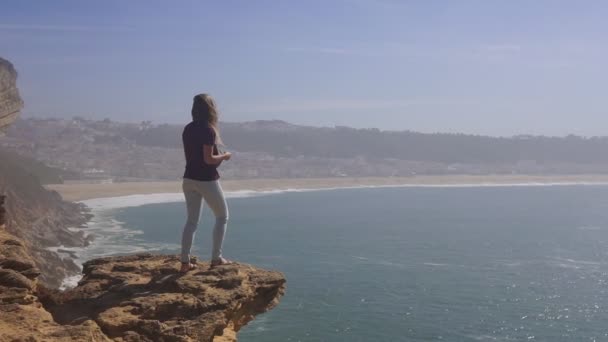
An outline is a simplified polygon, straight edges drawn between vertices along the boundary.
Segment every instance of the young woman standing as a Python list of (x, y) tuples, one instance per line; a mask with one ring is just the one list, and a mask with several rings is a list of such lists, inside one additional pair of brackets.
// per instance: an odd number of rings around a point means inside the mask
[(227, 152), (220, 153), (216, 145), (222, 143), (218, 127), (218, 114), (217, 107), (212, 97), (207, 94), (199, 94), (194, 97), (192, 111), (192, 122), (185, 127), (182, 137), (186, 161), (186, 167), (183, 179), (183, 190), (185, 197), (188, 217), (182, 233), (181, 272), (187, 272), (195, 267), (190, 260), (190, 254), (193, 238), (198, 225), (203, 199), (215, 215), (215, 225), (213, 231), (213, 245), (211, 262), (212, 266), (227, 264), (231, 262), (222, 256), (222, 247), (228, 219), (228, 210), (222, 189), (219, 182), (220, 177), (217, 168), (222, 162), (231, 158), (231, 153)]

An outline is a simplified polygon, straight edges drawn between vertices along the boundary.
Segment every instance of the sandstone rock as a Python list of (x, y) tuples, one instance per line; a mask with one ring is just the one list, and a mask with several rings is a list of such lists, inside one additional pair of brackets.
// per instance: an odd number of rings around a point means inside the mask
[(32, 304), (36, 302), (37, 298), (32, 294), (30, 290), (26, 288), (10, 287), (0, 286), (0, 305), (13, 304)]
[(29, 290), (33, 290), (33, 283), (28, 278), (13, 270), (9, 269), (4, 269), (0, 268), (0, 286), (12, 288), (12, 287), (17, 288), (25, 288)]
[(249, 265), (241, 264), (212, 267), (207, 263), (197, 262), (197, 268), (185, 274), (178, 273), (180, 263), (177, 256), (141, 254), (137, 255), (105, 258), (93, 260), (84, 264), (84, 277), (76, 288), (63, 293), (53, 293), (41, 294), (41, 300), (59, 324), (77, 326), (84, 322), (95, 322), (107, 337), (116, 341), (236, 341), (236, 332), (256, 316), (274, 307), (284, 292), (285, 279), (282, 273), (262, 270)]
[(69, 326), (61, 325), (53, 321), (52, 315), (39, 304), (21, 305), (23, 304), (12, 304), (10, 305), (0, 305), (0, 341), (3, 342), (31, 342), (46, 341), (51, 342), (96, 341), (100, 341), (108, 342), (112, 341), (101, 330), (95, 322), (89, 321), (83, 323), (75, 326)]
[(0, 131), (5, 129), (18, 118), (19, 112), (23, 106), (23, 102), (20, 97), (16, 84), (17, 73), (11, 63), (4, 59), (0, 58)]
[(110, 341), (95, 322), (90, 321), (74, 326), (64, 326), (55, 322), (50, 314), (42, 305), (38, 299), (37, 271), (23, 241), (7, 232), (0, 226), (0, 342), (35, 341), (59, 341), (63, 342), (74, 341)]
[[(89, 341), (93, 342), (110, 341), (136, 342), (149, 341), (194, 341), (221, 342), (236, 341), (237, 331), (257, 315), (274, 307), (284, 292), (285, 280), (281, 273), (262, 270), (243, 264), (212, 267), (207, 263), (197, 262), (197, 269), (184, 274), (177, 272), (180, 265), (178, 257), (144, 254), (140, 255), (96, 259), (85, 264), (84, 277), (77, 288), (64, 292), (50, 290), (40, 286), (11, 269), (0, 269), (0, 341)], [(22, 269), (28, 264), (4, 263)]]

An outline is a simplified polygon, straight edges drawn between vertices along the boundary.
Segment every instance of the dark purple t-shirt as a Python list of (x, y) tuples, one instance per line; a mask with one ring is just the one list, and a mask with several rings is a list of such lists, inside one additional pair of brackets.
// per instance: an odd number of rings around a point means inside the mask
[(203, 145), (211, 145), (214, 149), (214, 154), (217, 154), (216, 139), (216, 133), (206, 122), (194, 121), (185, 126), (182, 136), (183, 144), (186, 160), (186, 167), (184, 177), (185, 178), (201, 181), (213, 181), (220, 178), (217, 169), (217, 165), (207, 165), (204, 160), (203, 153)]

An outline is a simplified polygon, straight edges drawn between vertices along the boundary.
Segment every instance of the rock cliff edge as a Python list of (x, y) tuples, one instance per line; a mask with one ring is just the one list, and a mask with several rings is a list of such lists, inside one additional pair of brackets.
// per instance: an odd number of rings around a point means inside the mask
[[(132, 256), (110, 257), (89, 261), (84, 266), (84, 277), (76, 288), (63, 292), (47, 289), (36, 283), (37, 272), (26, 255), (20, 255), (25, 262), (10, 261), (4, 256), (0, 277), (0, 341), (212, 341), (217, 342), (236, 341), (236, 332), (256, 316), (274, 307), (285, 290), (285, 279), (282, 273), (262, 270), (246, 264), (225, 265), (211, 268), (208, 263), (198, 262), (196, 269), (185, 274), (178, 273), (179, 260), (176, 256), (141, 254)], [(13, 250), (18, 252), (20, 241), (0, 235), (0, 244), (14, 246)]]

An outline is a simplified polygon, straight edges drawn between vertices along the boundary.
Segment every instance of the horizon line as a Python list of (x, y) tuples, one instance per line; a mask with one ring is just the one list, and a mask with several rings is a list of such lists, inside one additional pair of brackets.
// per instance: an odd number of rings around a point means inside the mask
[[(503, 139), (518, 139), (520, 140), (538, 138), (577, 138), (587, 140), (608, 138), (608, 135), (595, 135), (591, 136), (587, 135), (568, 134), (562, 135), (549, 135), (521, 133), (510, 135), (497, 135), (442, 131), (428, 132), (418, 131), (409, 129), (393, 130), (382, 129), (375, 127), (357, 127), (342, 125), (326, 126), (320, 125), (298, 124), (286, 121), (282, 119), (259, 119), (247, 121), (222, 121), (223, 123), (230, 124), (272, 123), (279, 123), (302, 128), (331, 129), (339, 129), (341, 128), (361, 131), (372, 130), (382, 133), (409, 133), (429, 135), (461, 135), (486, 138)], [(76, 118), (86, 122), (104, 122), (106, 119), (113, 123), (126, 124), (141, 124), (148, 121), (152, 126), (160, 126), (164, 125), (175, 126), (185, 125), (188, 122), (181, 123), (161, 122), (157, 122), (153, 120), (119, 121), (114, 119), (106, 118), (102, 119), (88, 118), (77, 116), (72, 116), (71, 118), (63, 117), (53, 117), (47, 116), (43, 117), (31, 115), (27, 117), (19, 117), (16, 122), (28, 120), (39, 121), (74, 121)]]

